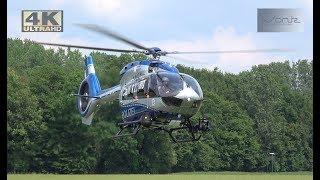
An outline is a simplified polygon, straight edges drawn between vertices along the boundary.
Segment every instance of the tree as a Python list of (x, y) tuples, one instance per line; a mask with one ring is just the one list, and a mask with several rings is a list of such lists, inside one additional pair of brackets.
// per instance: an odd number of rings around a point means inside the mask
[(40, 145), (42, 136), (43, 136), (47, 129), (46, 123), (42, 121), (43, 112), (39, 106), (38, 101), (36, 97), (30, 90), (28, 82), (28, 79), (20, 77), (13, 69), (9, 68), (8, 71), (8, 102), (7, 117), (8, 152), (8, 172), (24, 172), (37, 171), (39, 170), (38, 166), (41, 165), (41, 161), (38, 158), (41, 152)]

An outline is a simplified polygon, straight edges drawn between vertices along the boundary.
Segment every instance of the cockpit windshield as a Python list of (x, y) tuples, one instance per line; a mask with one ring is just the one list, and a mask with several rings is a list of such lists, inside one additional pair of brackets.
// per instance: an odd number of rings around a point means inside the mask
[(158, 84), (158, 92), (161, 97), (175, 96), (176, 95), (183, 89), (183, 82), (181, 77), (179, 74), (175, 73), (162, 72), (158, 72), (157, 74)]
[(182, 79), (180, 75), (176, 73), (164, 72), (158, 72), (158, 73), (151, 76), (151, 84), (150, 88), (154, 90), (158, 96), (163, 97), (169, 97), (177, 95), (183, 88), (183, 83)]
[(183, 79), (186, 83), (187, 87), (191, 87), (202, 99), (203, 97), (203, 93), (201, 88), (198, 82), (192, 77), (186, 74), (181, 74), (181, 75)]

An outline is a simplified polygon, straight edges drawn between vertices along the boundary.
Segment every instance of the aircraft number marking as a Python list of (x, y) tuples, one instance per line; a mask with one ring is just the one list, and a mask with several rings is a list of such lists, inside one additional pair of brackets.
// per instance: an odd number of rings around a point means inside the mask
[(126, 109), (122, 111), (122, 117), (123, 119), (131, 116), (135, 114), (135, 109), (133, 106), (132, 108)]

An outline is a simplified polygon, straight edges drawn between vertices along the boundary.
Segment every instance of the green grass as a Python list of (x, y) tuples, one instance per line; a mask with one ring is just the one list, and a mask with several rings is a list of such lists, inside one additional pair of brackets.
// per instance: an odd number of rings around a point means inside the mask
[(312, 172), (298, 172), (288, 173), (290, 172), (282, 173), (257, 173), (235, 172), (192, 172), (188, 173), (184, 173), (162, 174), (164, 175), (156, 174), (152, 175), (142, 174), (129, 174), (117, 175), (113, 174), (107, 175), (64, 175), (42, 174), (11, 174), (7, 175), (7, 180), (158, 180), (162, 179), (169, 180), (198, 180), (196, 179), (205, 180), (270, 180), (311, 180), (313, 177)]

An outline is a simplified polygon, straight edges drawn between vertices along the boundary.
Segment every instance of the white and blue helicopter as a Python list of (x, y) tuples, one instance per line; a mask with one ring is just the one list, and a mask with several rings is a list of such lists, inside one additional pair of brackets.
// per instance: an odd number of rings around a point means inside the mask
[[(151, 55), (151, 59), (135, 61), (124, 66), (120, 73), (121, 79), (119, 85), (105, 89), (101, 89), (100, 83), (95, 71), (93, 60), (91, 56), (85, 57), (85, 78), (80, 85), (77, 96), (77, 108), (82, 118), (82, 122), (87, 125), (91, 124), (94, 115), (101, 105), (113, 101), (118, 100), (122, 113), (122, 122), (118, 124), (120, 130), (116, 133), (114, 137), (118, 137), (126, 135), (136, 135), (140, 129), (148, 129), (164, 131), (168, 133), (174, 142), (196, 141), (200, 139), (202, 133), (211, 130), (211, 125), (209, 120), (205, 117), (199, 119), (198, 123), (193, 124), (190, 118), (196, 114), (200, 107), (204, 98), (201, 87), (195, 78), (187, 74), (180, 73), (177, 68), (167, 63), (160, 60), (160, 56), (165, 56), (169, 54), (184, 54), (207, 53), (247, 53), (292, 51), (288, 49), (265, 49), (249, 50), (227, 51), (207, 51), (191, 52), (171, 51), (173, 52), (163, 51), (157, 47), (148, 48), (131, 40), (100, 26), (91, 24), (77, 24), (81, 27), (110, 37), (128, 44), (139, 50), (130, 50), (106, 48), (83, 46), (64, 44), (37, 42), (39, 44), (72, 48), (79, 48), (106, 51), (128, 53), (142, 53), (146, 55)], [(181, 130), (185, 130), (190, 133), (190, 137), (185, 139), (175, 136), (173, 132)]]

